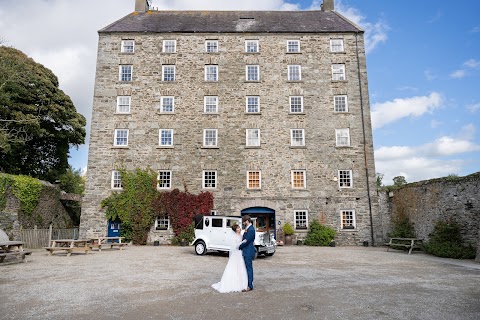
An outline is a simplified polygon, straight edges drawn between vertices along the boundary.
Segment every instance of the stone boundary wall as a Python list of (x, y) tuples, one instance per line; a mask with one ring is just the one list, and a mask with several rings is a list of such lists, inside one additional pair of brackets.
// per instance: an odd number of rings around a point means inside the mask
[(437, 221), (444, 221), (453, 220), (459, 225), (465, 242), (477, 247), (477, 256), (476, 261), (480, 262), (480, 172), (463, 177), (448, 177), (412, 183), (390, 192), (384, 191), (379, 191), (379, 202), (382, 224), (382, 231), (384, 239), (388, 239), (387, 235), (392, 229), (391, 218), (396, 212), (404, 211), (413, 223), (417, 237), (427, 240)]

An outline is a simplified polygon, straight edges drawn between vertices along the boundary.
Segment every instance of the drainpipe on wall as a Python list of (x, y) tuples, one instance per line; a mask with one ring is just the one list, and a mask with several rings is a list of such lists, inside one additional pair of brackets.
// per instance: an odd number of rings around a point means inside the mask
[(371, 228), (371, 236), (372, 246), (376, 245), (375, 244), (374, 236), (373, 221), (372, 208), (370, 191), (369, 180), (369, 175), (367, 159), (366, 140), (366, 136), (364, 116), (363, 97), (362, 91), (361, 76), (359, 56), (358, 41), (358, 30), (356, 33), (356, 53), (357, 61), (358, 77), (360, 93), (361, 118), (362, 120), (363, 144), (364, 153), (365, 169), (367, 189), (367, 193), (369, 208), (369, 212)]

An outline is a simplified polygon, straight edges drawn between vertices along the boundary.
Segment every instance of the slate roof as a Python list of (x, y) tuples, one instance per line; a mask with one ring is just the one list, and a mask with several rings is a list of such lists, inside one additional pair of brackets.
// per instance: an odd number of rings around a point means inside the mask
[(147, 12), (134, 12), (100, 30), (99, 33), (123, 32), (122, 33), (136, 32), (166, 33), (170, 32), (181, 33), (288, 33), (364, 32), (364, 31), (334, 11), (313, 11), (149, 11)]

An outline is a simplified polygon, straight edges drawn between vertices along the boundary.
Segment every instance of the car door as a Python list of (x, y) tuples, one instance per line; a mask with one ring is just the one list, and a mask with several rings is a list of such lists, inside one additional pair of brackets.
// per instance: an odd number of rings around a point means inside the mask
[(210, 237), (210, 247), (213, 249), (223, 250), (227, 250), (230, 248), (226, 242), (226, 233), (227, 229), (225, 223), (225, 218), (212, 216), (211, 218)]

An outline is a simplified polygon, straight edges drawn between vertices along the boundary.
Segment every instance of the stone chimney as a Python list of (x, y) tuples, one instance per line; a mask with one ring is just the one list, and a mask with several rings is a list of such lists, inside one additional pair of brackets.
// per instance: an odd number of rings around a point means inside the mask
[(135, 0), (135, 11), (138, 12), (145, 12), (149, 10), (149, 7), (148, 0)]
[(322, 11), (334, 11), (334, 0), (323, 0), (322, 9)]

